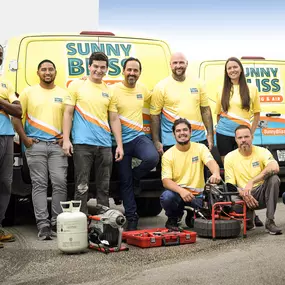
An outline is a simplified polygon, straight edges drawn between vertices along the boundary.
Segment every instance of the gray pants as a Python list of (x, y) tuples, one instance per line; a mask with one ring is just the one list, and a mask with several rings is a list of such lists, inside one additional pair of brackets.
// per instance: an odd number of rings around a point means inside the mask
[(75, 144), (74, 147), (74, 155), (73, 153), (75, 176), (75, 200), (81, 200), (81, 211), (86, 214), (88, 213), (87, 203), (88, 199), (88, 191), (89, 187), (90, 173), (92, 166), (95, 160), (95, 169), (96, 175), (95, 175), (97, 194), (97, 203), (105, 206), (109, 207), (109, 188), (110, 180), (112, 169), (112, 154), (111, 147), (105, 147), (89, 145), (85, 145)]
[[(252, 190), (251, 195), (257, 200), (259, 204), (259, 207), (255, 209), (262, 209), (266, 208), (267, 209), (266, 214), (267, 219), (274, 219), (274, 215), (276, 210), (276, 206), (278, 201), (279, 193), (280, 180), (278, 176), (274, 175), (270, 177), (261, 185)], [(249, 209), (249, 215), (251, 214)]]
[(11, 192), (11, 188), (13, 176), (13, 136), (0, 136), (0, 227), (2, 224), (2, 222), (5, 217), (5, 214), (10, 200)]
[[(67, 195), (67, 173), (68, 163), (67, 158), (64, 154), (60, 146), (51, 142), (45, 142), (41, 141), (37, 143), (34, 143), (30, 148), (26, 149), (26, 153), (27, 163), (29, 167), (32, 184), (32, 196), (34, 211), (38, 229), (55, 224), (58, 214), (62, 212), (60, 201), (66, 201)], [(47, 197), (48, 177), (50, 177), (52, 188), (52, 197), (51, 218), (51, 222), (49, 219), (49, 214), (47, 204)]]

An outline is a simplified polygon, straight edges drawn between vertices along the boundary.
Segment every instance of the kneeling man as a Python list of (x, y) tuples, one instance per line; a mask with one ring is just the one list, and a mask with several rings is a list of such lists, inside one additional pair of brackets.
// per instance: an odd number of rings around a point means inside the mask
[(253, 136), (249, 127), (244, 125), (241, 125), (235, 129), (235, 139), (239, 148), (225, 155), (225, 161), (224, 165), (225, 171), (225, 182), (237, 185), (240, 196), (246, 203), (249, 209), (247, 215), (249, 219), (247, 228), (252, 228), (253, 226), (253, 210), (267, 208), (266, 217), (267, 217), (265, 225), (266, 231), (274, 235), (282, 233), (280, 229), (275, 225), (274, 216), (278, 199), (280, 180), (277, 174), (279, 171), (279, 165), (268, 150), (262, 147), (252, 145)]
[(221, 180), (219, 167), (207, 147), (203, 144), (192, 142), (190, 142), (191, 132), (191, 124), (185, 119), (180, 118), (175, 121), (172, 128), (176, 143), (175, 145), (166, 151), (162, 157), (162, 182), (165, 189), (160, 198), (161, 204), (165, 211), (168, 218), (165, 226), (172, 230), (178, 230), (178, 220), (183, 216), (184, 206), (187, 205), (196, 208), (202, 208), (202, 193), (204, 189), (205, 182), (204, 177), (204, 165), (208, 167), (212, 174), (210, 178), (210, 183), (219, 183)]

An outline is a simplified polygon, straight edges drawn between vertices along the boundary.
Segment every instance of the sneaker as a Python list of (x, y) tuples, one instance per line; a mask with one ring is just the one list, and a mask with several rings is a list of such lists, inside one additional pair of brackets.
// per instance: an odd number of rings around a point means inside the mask
[(57, 225), (55, 224), (53, 225), (51, 225), (51, 237), (57, 237)]
[(172, 231), (180, 231), (180, 229), (178, 223), (178, 218), (173, 218), (169, 217), (165, 225), (166, 228)]
[(256, 215), (254, 219), (254, 223), (256, 227), (263, 227), (264, 225), (262, 221), (261, 221), (257, 215)]
[(265, 225), (266, 230), (269, 234), (273, 235), (277, 235), (282, 234), (281, 228), (280, 230), (275, 224), (274, 220), (270, 219), (267, 219)]
[(1, 241), (0, 244), (0, 248), (4, 248), (4, 245)]
[(255, 227), (254, 223), (252, 219), (248, 219), (246, 222), (246, 230), (248, 231), (254, 229)]
[(15, 240), (15, 238), (13, 234), (9, 233), (6, 232), (6, 230), (5, 232), (3, 228), (0, 228), (0, 242), (14, 242)]
[(41, 228), (38, 233), (38, 236), (39, 240), (49, 240), (53, 239), (51, 237), (51, 232), (50, 227), (46, 227), (48, 226)]

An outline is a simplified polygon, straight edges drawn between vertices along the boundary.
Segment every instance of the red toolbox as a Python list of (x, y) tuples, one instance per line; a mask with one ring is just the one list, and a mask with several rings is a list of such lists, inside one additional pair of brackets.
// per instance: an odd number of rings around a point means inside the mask
[(179, 232), (175, 231), (170, 231), (166, 228), (154, 228), (150, 229), (131, 231), (123, 232), (122, 238), (126, 243), (130, 245), (134, 245), (143, 248), (165, 246), (185, 244), (196, 243), (196, 232), (188, 231), (184, 230)]

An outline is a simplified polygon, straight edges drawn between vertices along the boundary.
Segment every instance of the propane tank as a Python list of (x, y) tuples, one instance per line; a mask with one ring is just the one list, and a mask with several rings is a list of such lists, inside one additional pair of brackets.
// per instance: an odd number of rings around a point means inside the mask
[(57, 242), (59, 250), (66, 253), (74, 253), (83, 252), (88, 246), (87, 218), (87, 217), (84, 213), (80, 212), (81, 201), (69, 201), (67, 202), (60, 202), (62, 209), (62, 213), (58, 215), (57, 220)]

